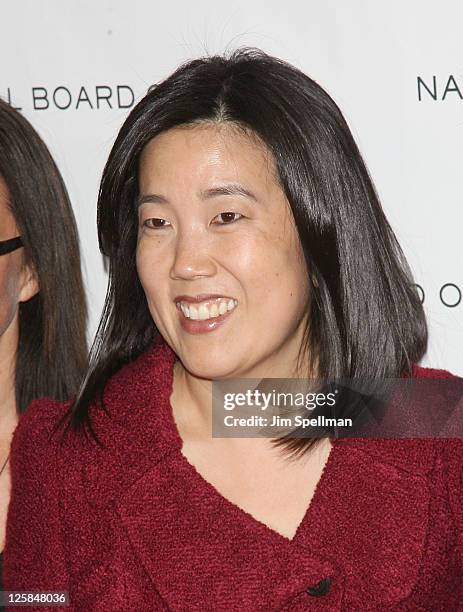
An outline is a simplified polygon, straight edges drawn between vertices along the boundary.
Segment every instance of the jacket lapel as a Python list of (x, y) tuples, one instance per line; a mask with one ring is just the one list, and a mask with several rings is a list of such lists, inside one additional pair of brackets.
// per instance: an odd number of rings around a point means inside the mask
[(312, 508), (299, 543), (313, 554), (333, 556), (346, 578), (344, 600), (347, 609), (363, 609), (364, 601), (379, 606), (392, 606), (409, 597), (415, 587), (422, 561), (429, 525), (430, 484), (429, 473), (434, 466), (435, 450), (432, 441), (402, 440), (343, 440), (337, 442), (338, 451), (331, 473)]
[(165, 457), (130, 488), (117, 505), (117, 512), (135, 551), (164, 601), (174, 610), (207, 609), (227, 612), (232, 609), (278, 610), (301, 596), (307, 601), (306, 587), (320, 583), (327, 575), (332, 576), (338, 587), (330, 599), (330, 610), (339, 610), (341, 597), (339, 569), (321, 557), (317, 558), (299, 547), (291, 548), (291, 542), (252, 520), (247, 520), (244, 513), (219, 495), (206, 495), (203, 487), (195, 488), (188, 465), (174, 452)]

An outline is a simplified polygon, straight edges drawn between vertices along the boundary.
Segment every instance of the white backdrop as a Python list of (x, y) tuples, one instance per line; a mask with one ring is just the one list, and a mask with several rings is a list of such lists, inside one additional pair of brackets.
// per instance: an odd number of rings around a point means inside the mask
[(463, 2), (459, 0), (424, 1), (418, 0), (310, 0), (286, 2), (279, 0), (236, 0), (232, 3), (217, 0), (123, 1), (3, 0), (0, 6), (0, 95), (22, 110), (48, 144), (67, 183), (79, 227), (90, 308), (90, 338), (95, 331), (106, 290), (106, 277), (98, 250), (96, 232), (96, 196), (102, 168), (121, 123), (133, 105), (153, 83), (165, 78), (180, 62), (207, 53), (219, 52), (245, 45), (256, 46), (299, 67), (326, 88), (344, 112), (373, 177), (386, 212), (424, 293), (424, 303), (431, 331), (430, 347), (423, 364), (446, 368), (463, 376), (463, 268), (462, 264), (463, 190), (463, 34)]

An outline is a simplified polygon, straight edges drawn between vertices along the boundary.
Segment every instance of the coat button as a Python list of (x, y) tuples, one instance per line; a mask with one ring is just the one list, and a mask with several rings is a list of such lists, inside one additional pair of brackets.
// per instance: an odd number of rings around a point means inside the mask
[(316, 584), (307, 588), (306, 591), (307, 594), (317, 597), (327, 595), (330, 590), (331, 584), (331, 577), (326, 577), (321, 580)]

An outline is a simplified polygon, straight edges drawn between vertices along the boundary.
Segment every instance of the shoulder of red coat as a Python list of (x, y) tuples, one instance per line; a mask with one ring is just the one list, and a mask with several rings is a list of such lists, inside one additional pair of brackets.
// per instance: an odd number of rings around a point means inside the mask
[(26, 459), (29, 454), (37, 456), (44, 454), (49, 455), (52, 448), (56, 445), (61, 429), (59, 426), (60, 419), (66, 414), (70, 406), (71, 401), (60, 401), (49, 398), (34, 399), (21, 416), (12, 438), (11, 447), (11, 454), (22, 454)]
[(458, 378), (458, 376), (445, 369), (441, 369), (429, 367), (421, 366), (413, 362), (412, 367), (412, 377), (421, 378)]
[(436, 413), (440, 410), (445, 410), (445, 415), (450, 401), (454, 411), (449, 413), (458, 420), (456, 433), (449, 429), (448, 438), (441, 432), (438, 437), (388, 438), (340, 439), (339, 443), (346, 448), (357, 449), (369, 454), (373, 458), (395, 466), (405, 471), (418, 474), (425, 474), (432, 469), (438, 456), (446, 458), (451, 457), (451, 461), (455, 466), (459, 462), (463, 467), (463, 438), (458, 435), (463, 421), (463, 416), (460, 412), (461, 400), (463, 396), (463, 378), (447, 370), (429, 367), (420, 366), (414, 363), (412, 367), (412, 378), (423, 379), (424, 389), (428, 392), (429, 400), (432, 404), (432, 410)]
[(35, 399), (20, 417), (12, 438), (10, 453), (10, 465), (12, 482), (12, 486), (36, 486), (54, 486), (54, 479), (58, 478), (57, 482), (62, 482), (63, 466), (72, 464), (66, 458), (65, 447), (60, 448), (59, 439), (59, 430), (54, 433), (55, 427), (61, 416), (65, 414), (70, 404), (69, 402), (62, 402), (48, 398)]

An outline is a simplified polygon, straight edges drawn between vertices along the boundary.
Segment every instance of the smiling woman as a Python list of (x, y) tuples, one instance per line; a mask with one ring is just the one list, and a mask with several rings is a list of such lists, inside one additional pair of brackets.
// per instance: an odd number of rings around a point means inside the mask
[[(308, 283), (306, 267), (289, 204), (277, 180), (273, 160), (263, 144), (227, 123), (217, 124), (204, 122), (193, 127), (171, 129), (154, 138), (145, 148), (140, 158), (139, 175), (140, 198), (137, 255), (137, 270), (152, 318), (161, 335), (181, 358), (188, 372), (201, 379), (240, 377), (291, 376), (295, 356), (302, 341), (304, 323), (307, 317)], [(155, 194), (157, 202), (146, 202), (144, 194)], [(274, 327), (274, 334), (266, 333), (270, 326)], [(182, 298), (177, 294), (181, 290), (187, 294)], [(217, 296), (207, 299), (206, 293)]]
[(427, 343), (426, 321), (412, 276), (381, 207), (361, 156), (340, 110), (324, 90), (301, 71), (256, 49), (243, 49), (230, 55), (196, 59), (182, 66), (140, 100), (120, 130), (103, 173), (98, 204), (99, 246), (110, 262), (108, 294), (86, 377), (73, 403), (40, 402), (21, 426), (16, 441), (14, 466), (20, 486), (12, 493), (15, 512), (9, 524), (5, 578), (8, 588), (69, 591), (71, 610), (196, 610), (233, 611), (407, 609), (456, 610), (462, 596), (461, 444), (426, 440), (338, 439), (330, 429), (317, 439), (290, 435), (279, 438), (220, 438), (211, 436), (213, 381), (253, 378), (371, 379), (445, 377), (457, 386), (462, 382), (449, 373), (418, 367)]

